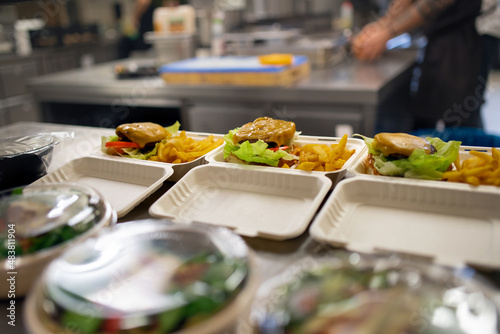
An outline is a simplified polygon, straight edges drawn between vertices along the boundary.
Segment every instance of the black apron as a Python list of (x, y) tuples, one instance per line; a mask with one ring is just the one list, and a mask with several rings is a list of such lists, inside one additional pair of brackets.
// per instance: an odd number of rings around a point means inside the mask
[(482, 127), (480, 108), (482, 103), (485, 83), (479, 75), (481, 66), (482, 48), (481, 38), (478, 34), (475, 27), (475, 19), (480, 14), (481, 0), (458, 0), (442, 13), (426, 31), (428, 42), (422, 62), (418, 66), (419, 71), (418, 86), (414, 102), (414, 129), (434, 128), (439, 120), (443, 120), (447, 127)]

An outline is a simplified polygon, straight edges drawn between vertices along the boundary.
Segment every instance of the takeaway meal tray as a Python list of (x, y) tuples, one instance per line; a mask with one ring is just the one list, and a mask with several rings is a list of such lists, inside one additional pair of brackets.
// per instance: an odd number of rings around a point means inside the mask
[(331, 186), (331, 179), (311, 174), (289, 173), (276, 168), (256, 169), (244, 169), (229, 165), (207, 165), (195, 167), (189, 172), (150, 207), (149, 212), (153, 217), (165, 217), (172, 218), (177, 222), (189, 221), (227, 227), (244, 236), (282, 240), (297, 237), (305, 231)]
[(500, 192), (492, 191), (478, 191), (472, 187), (465, 187), (461, 184), (435, 181), (415, 180), (407, 180), (400, 178), (360, 176), (348, 179), (338, 184), (311, 225), (310, 233), (313, 238), (319, 241), (346, 248), (353, 251), (368, 252), (388, 251), (409, 254), (430, 259), (437, 263), (453, 266), (471, 265), (489, 268), (500, 268), (500, 244), (495, 241), (500, 239), (500, 212), (497, 207), (500, 202)]
[[(146, 164), (152, 164), (167, 165), (171, 166), (173, 170), (173, 174), (168, 178), (168, 181), (176, 182), (181, 178), (191, 169), (195, 167), (206, 163), (205, 156), (211, 152), (208, 153), (192, 161), (183, 163), (174, 164), (170, 163), (135, 159), (124, 157), (105, 154), (101, 149), (101, 147), (97, 147), (92, 154), (93, 156), (106, 157), (106, 158), (120, 161), (127, 160), (131, 160), (143, 162)], [(185, 131), (187, 137), (192, 138), (195, 140), (201, 140), (205, 139), (211, 135), (216, 139), (224, 138), (222, 134), (215, 134), (199, 132), (193, 132)]]
[(124, 158), (122, 159), (111, 159), (94, 156), (88, 156), (73, 160), (31, 184), (36, 185), (54, 183), (72, 183), (91, 187), (97, 190), (106, 200), (110, 202), (118, 217), (122, 217), (132, 210), (135, 206), (141, 202), (159, 188), (174, 172), (170, 164), (150, 164), (137, 160)]
[[(254, 170), (266, 170), (270, 168), (282, 170), (284, 172), (291, 172), (321, 176), (327, 176), (332, 182), (332, 188), (345, 176), (349, 167), (355, 162), (365, 149), (365, 145), (364, 140), (352, 138), (347, 139), (346, 149), (350, 150), (355, 149), (355, 153), (348, 159), (340, 170), (329, 172), (305, 171), (294, 169), (286, 169), (273, 167), (254, 165), (246, 165), (229, 163), (224, 160), (223, 154), (224, 144), (220, 147), (207, 154), (205, 158), (208, 163), (226, 166), (229, 165), (239, 168)], [(299, 136), (293, 143), (299, 146), (303, 146), (307, 144), (321, 144), (328, 145), (337, 144), (342, 139), (339, 137), (326, 137), (304, 136)]]
[[(361, 176), (368, 177), (398, 179), (403, 180), (410, 183), (423, 181), (418, 179), (411, 179), (407, 178), (378, 175), (367, 174), (366, 172), (364, 163), (367, 158), (369, 153), (366, 146), (348, 168), (348, 172), (356, 176)], [(459, 153), (459, 158), (461, 162), (472, 157), (469, 151), (477, 151), (485, 153), (491, 156), (492, 154), (492, 147), (466, 146), (460, 146)], [(496, 191), (500, 192), (500, 187), (497, 187), (489, 185), (483, 185), (475, 186), (464, 183), (454, 183), (465, 188), (476, 190), (485, 191)], [(430, 181), (433, 182), (443, 182), (445, 181)], [(445, 182), (447, 183), (453, 183), (451, 182)], [(454, 166), (454, 170), (456, 169)]]

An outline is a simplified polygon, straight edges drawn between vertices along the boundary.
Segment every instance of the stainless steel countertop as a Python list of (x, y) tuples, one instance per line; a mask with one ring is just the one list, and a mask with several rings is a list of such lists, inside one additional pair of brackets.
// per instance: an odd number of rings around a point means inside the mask
[(146, 106), (179, 106), (182, 100), (237, 101), (321, 103), (337, 103), (363, 105), (376, 105), (390, 94), (392, 84), (415, 63), (416, 50), (392, 50), (377, 61), (370, 63), (364, 63), (354, 59), (330, 68), (313, 70), (309, 78), (303, 80), (290, 87), (245, 87), (204, 85), (167, 85), (158, 77), (123, 80), (117, 80), (112, 72), (114, 65), (132, 60), (124, 60), (101, 64), (91, 68), (74, 70), (36, 78), (30, 81), (29, 87), (41, 101), (77, 103), (114, 104), (131, 104)]

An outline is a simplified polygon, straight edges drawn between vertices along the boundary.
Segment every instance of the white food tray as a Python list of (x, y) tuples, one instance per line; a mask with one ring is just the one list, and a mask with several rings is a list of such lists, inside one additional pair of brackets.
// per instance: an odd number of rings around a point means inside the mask
[(479, 192), (464, 188), (457, 184), (445, 184), (437, 182), (416, 182), (412, 184), (396, 178), (379, 178), (355, 177), (339, 183), (311, 225), (310, 234), (316, 240), (355, 251), (366, 252), (386, 251), (403, 253), (431, 259), (440, 264), (455, 266), (467, 264), (485, 267), (500, 268), (500, 212), (499, 207), (500, 193), (492, 192)]
[[(404, 180), (409, 183), (420, 182), (424, 181), (427, 182), (444, 182), (448, 184), (455, 183), (453, 184), (458, 184), (465, 188), (474, 189), (484, 191), (496, 191), (500, 192), (500, 187), (498, 187), (487, 185), (474, 186), (464, 183), (459, 183), (440, 181), (432, 181), (416, 179), (411, 179), (407, 178), (386, 176), (367, 174), (366, 172), (364, 163), (369, 153), (368, 149), (365, 144), (365, 148), (358, 157), (351, 165), (348, 169), (348, 172), (353, 174), (355, 176), (362, 176), (379, 178), (380, 177), (387, 178)], [(459, 150), (460, 163), (473, 156), (469, 152), (473, 150), (482, 152), (486, 153), (491, 156), (492, 152), (492, 148), (487, 147), (465, 146), (461, 146)]]
[[(176, 182), (181, 178), (191, 169), (195, 167), (206, 163), (205, 156), (202, 156), (190, 162), (175, 164), (154, 161), (134, 159), (123, 157), (110, 155), (103, 153), (100, 146), (93, 155), (110, 159), (122, 161), (123, 160), (132, 160), (139, 161), (154, 165), (170, 165), (173, 169), (173, 173), (168, 179), (168, 181)], [(190, 132), (186, 131), (186, 136), (192, 138), (197, 141), (205, 139), (211, 135), (216, 139), (224, 138), (222, 134), (215, 134), (196, 132)], [(217, 150), (218, 148), (214, 149)]]
[[(332, 182), (332, 187), (336, 185), (345, 175), (348, 169), (358, 158), (366, 146), (362, 139), (348, 138), (346, 145), (347, 150), (355, 149), (355, 153), (348, 159), (340, 170), (331, 172), (305, 171), (294, 169), (275, 168), (287, 172), (293, 172), (310, 174), (328, 177)], [(324, 144), (329, 146), (333, 144), (337, 144), (341, 138), (337, 137), (324, 137), (302, 136), (298, 136), (297, 140), (294, 143), (300, 147), (309, 144)], [(230, 165), (223, 159), (223, 152), (224, 144), (222, 146), (207, 154), (205, 158), (209, 164), (215, 164)], [(230, 164), (241, 168), (263, 170), (271, 167), (256, 165)]]
[(260, 237), (278, 240), (289, 239), (300, 235), (305, 231), (331, 186), (331, 179), (314, 175), (285, 173), (275, 169), (258, 170), (229, 167), (211, 164), (194, 168), (189, 172), (150, 207), (149, 213), (155, 217), (166, 217), (175, 219), (179, 222), (188, 222), (192, 221), (231, 228), (238, 234), (251, 237)]
[(32, 185), (52, 183), (72, 183), (90, 186), (98, 190), (103, 197), (108, 201), (116, 212), (118, 217), (123, 217), (138, 204), (159, 188), (174, 172), (171, 166), (167, 164), (159, 165), (146, 164), (130, 159), (114, 160), (91, 156), (73, 160), (56, 170), (35, 181)]

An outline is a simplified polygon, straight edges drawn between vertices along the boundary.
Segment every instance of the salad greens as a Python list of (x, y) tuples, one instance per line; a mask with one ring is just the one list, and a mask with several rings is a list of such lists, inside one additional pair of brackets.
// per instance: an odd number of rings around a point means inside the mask
[(298, 159), (284, 150), (278, 150), (274, 151), (268, 150), (268, 144), (261, 140), (253, 143), (246, 141), (240, 144), (233, 144), (233, 136), (238, 132), (240, 128), (230, 130), (224, 137), (225, 144), (223, 152), (225, 159), (232, 154), (244, 161), (251, 163), (260, 163), (269, 165), (274, 167), (278, 166), (280, 159), (289, 160)]
[[(90, 229), (93, 225), (86, 222), (82, 222), (73, 226), (63, 225), (39, 236), (24, 239), (16, 238), (15, 243), (15, 251), (18, 256), (31, 254), (63, 243), (74, 238)], [(8, 255), (8, 248), (7, 238), (0, 236), (0, 258), (6, 258)]]
[(360, 135), (356, 135), (363, 138), (374, 160), (374, 167), (380, 174), (390, 176), (400, 176), (410, 178), (436, 180), (440, 180), (442, 175), (457, 158), (459, 153), (461, 142), (455, 141), (444, 142), (439, 138), (426, 138), (438, 151), (434, 154), (426, 154), (423, 149), (416, 149), (407, 159), (393, 159), (383, 156), (380, 151), (375, 150), (372, 146), (373, 139)]

